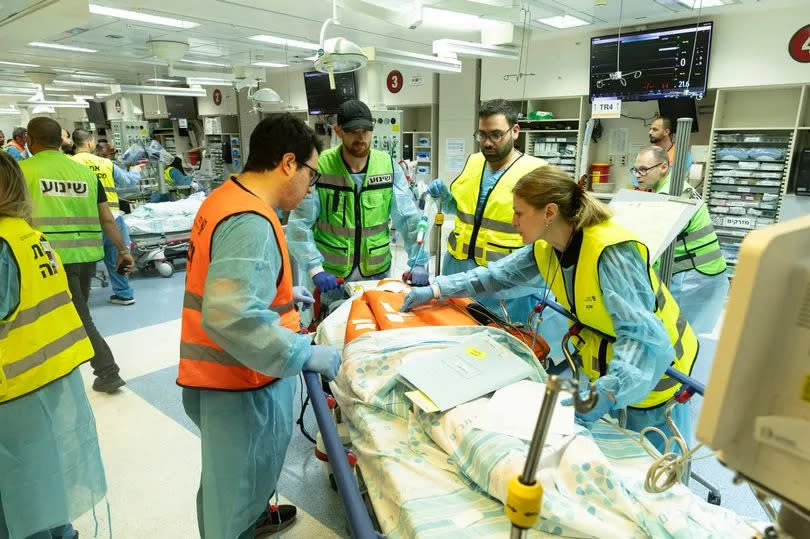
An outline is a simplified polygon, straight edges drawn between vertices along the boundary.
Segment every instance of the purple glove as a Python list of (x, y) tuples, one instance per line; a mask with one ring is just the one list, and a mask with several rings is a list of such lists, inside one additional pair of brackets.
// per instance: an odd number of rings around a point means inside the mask
[(339, 284), (335, 276), (325, 271), (322, 271), (313, 276), (312, 280), (316, 287), (323, 293), (330, 291), (339, 287)]
[(411, 284), (415, 286), (425, 286), (429, 284), (429, 277), (428, 272), (425, 266), (421, 265), (414, 265), (411, 271)]

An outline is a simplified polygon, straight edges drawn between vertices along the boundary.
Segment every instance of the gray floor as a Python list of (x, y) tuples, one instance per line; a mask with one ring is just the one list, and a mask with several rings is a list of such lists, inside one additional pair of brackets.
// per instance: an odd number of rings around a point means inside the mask
[[(185, 275), (181, 268), (171, 278), (135, 275), (133, 282), (137, 304), (126, 307), (108, 304), (107, 299), (111, 293), (110, 288), (95, 288), (91, 294), (90, 303), (95, 322), (102, 334), (107, 336), (176, 319), (180, 316)], [(339, 497), (330, 490), (322, 464), (314, 458), (311, 443), (302, 436), (296, 427), (279, 484), (280, 492), (335, 532), (346, 536), (344, 512)], [(127, 381), (128, 387), (175, 421), (197, 435), (196, 427), (188, 420), (182, 408), (179, 389), (175, 383), (176, 369), (168, 368)], [(722, 496), (722, 505), (750, 518), (766, 520), (765, 515), (747, 486), (732, 485), (732, 474), (705, 450), (700, 454), (710, 456), (694, 462), (694, 469), (719, 488)], [(702, 360), (696, 365), (693, 375), (703, 382), (707, 381), (711, 363), (705, 359), (713, 356), (715, 341), (702, 341)], [(692, 406), (695, 426), (702, 402), (700, 397), (694, 397)], [(317, 429), (310, 409), (305, 420), (308, 432), (315, 433)], [(708, 491), (699, 485), (694, 485), (692, 490), (705, 497)], [(296, 418), (300, 410), (300, 400), (296, 396)]]

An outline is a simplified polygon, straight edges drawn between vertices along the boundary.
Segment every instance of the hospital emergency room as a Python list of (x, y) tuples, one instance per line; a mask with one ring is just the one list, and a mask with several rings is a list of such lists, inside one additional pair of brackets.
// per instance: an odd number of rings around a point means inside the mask
[(503, 538), (810, 538), (810, 4), (807, 0), (175, 0), (8, 0), (0, 3), (0, 309), (0, 539)]

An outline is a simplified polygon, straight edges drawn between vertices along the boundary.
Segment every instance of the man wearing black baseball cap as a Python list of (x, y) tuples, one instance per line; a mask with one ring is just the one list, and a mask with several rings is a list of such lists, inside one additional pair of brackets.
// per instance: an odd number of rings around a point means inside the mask
[(404, 172), (388, 153), (371, 148), (374, 121), (367, 105), (359, 100), (348, 100), (339, 107), (335, 131), (343, 143), (321, 153), (317, 164), (321, 177), (310, 195), (291, 213), (286, 230), (289, 250), (296, 262), (306, 269), (315, 286), (325, 293), (338, 287), (338, 276), (350, 281), (384, 278), (389, 274), (392, 259), (390, 241), (389, 219), (402, 235), (408, 252), (413, 285), (428, 285), (427, 253), (416, 244), (417, 226), (421, 215), (408, 188)]

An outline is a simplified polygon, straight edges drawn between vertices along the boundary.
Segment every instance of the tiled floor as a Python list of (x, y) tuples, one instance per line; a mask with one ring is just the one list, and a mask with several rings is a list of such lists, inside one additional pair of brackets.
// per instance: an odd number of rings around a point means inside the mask
[[(200, 454), (197, 431), (182, 409), (179, 387), (175, 383), (180, 327), (179, 318), (185, 274), (181, 269), (170, 278), (155, 276), (134, 278), (137, 304), (125, 307), (108, 304), (109, 288), (94, 288), (91, 297), (91, 307), (97, 325), (108, 341), (128, 383), (124, 389), (115, 395), (98, 394), (90, 390), (89, 366), (83, 367), (89, 395), (96, 417), (109, 488), (108, 499), (114, 536), (128, 538), (191, 538), (196, 536), (195, 496), (199, 478)], [(311, 444), (295, 429), (279, 484), (280, 495), (299, 507), (300, 521), (282, 536), (291, 537), (347, 537), (343, 507), (337, 494), (330, 489), (322, 463), (314, 458)], [(723, 505), (749, 517), (765, 518), (747, 487), (731, 486), (731, 474), (712, 457), (695, 462), (694, 467), (722, 490)], [(83, 537), (92, 537), (95, 529), (94, 515), (86, 515), (75, 523)], [(96, 512), (101, 537), (107, 536), (110, 525), (103, 503)], [(705, 357), (711, 357), (716, 335), (701, 338)], [(709, 371), (709, 361), (698, 363), (694, 375), (705, 382)], [(316, 426), (310, 410), (305, 418), (308, 431), (314, 434)], [(405, 256), (397, 253), (397, 271), (401, 271)], [(694, 417), (699, 413), (700, 403), (696, 398)], [(696, 485), (695, 491), (705, 496), (705, 489)], [(296, 396), (296, 418), (301, 408)]]

